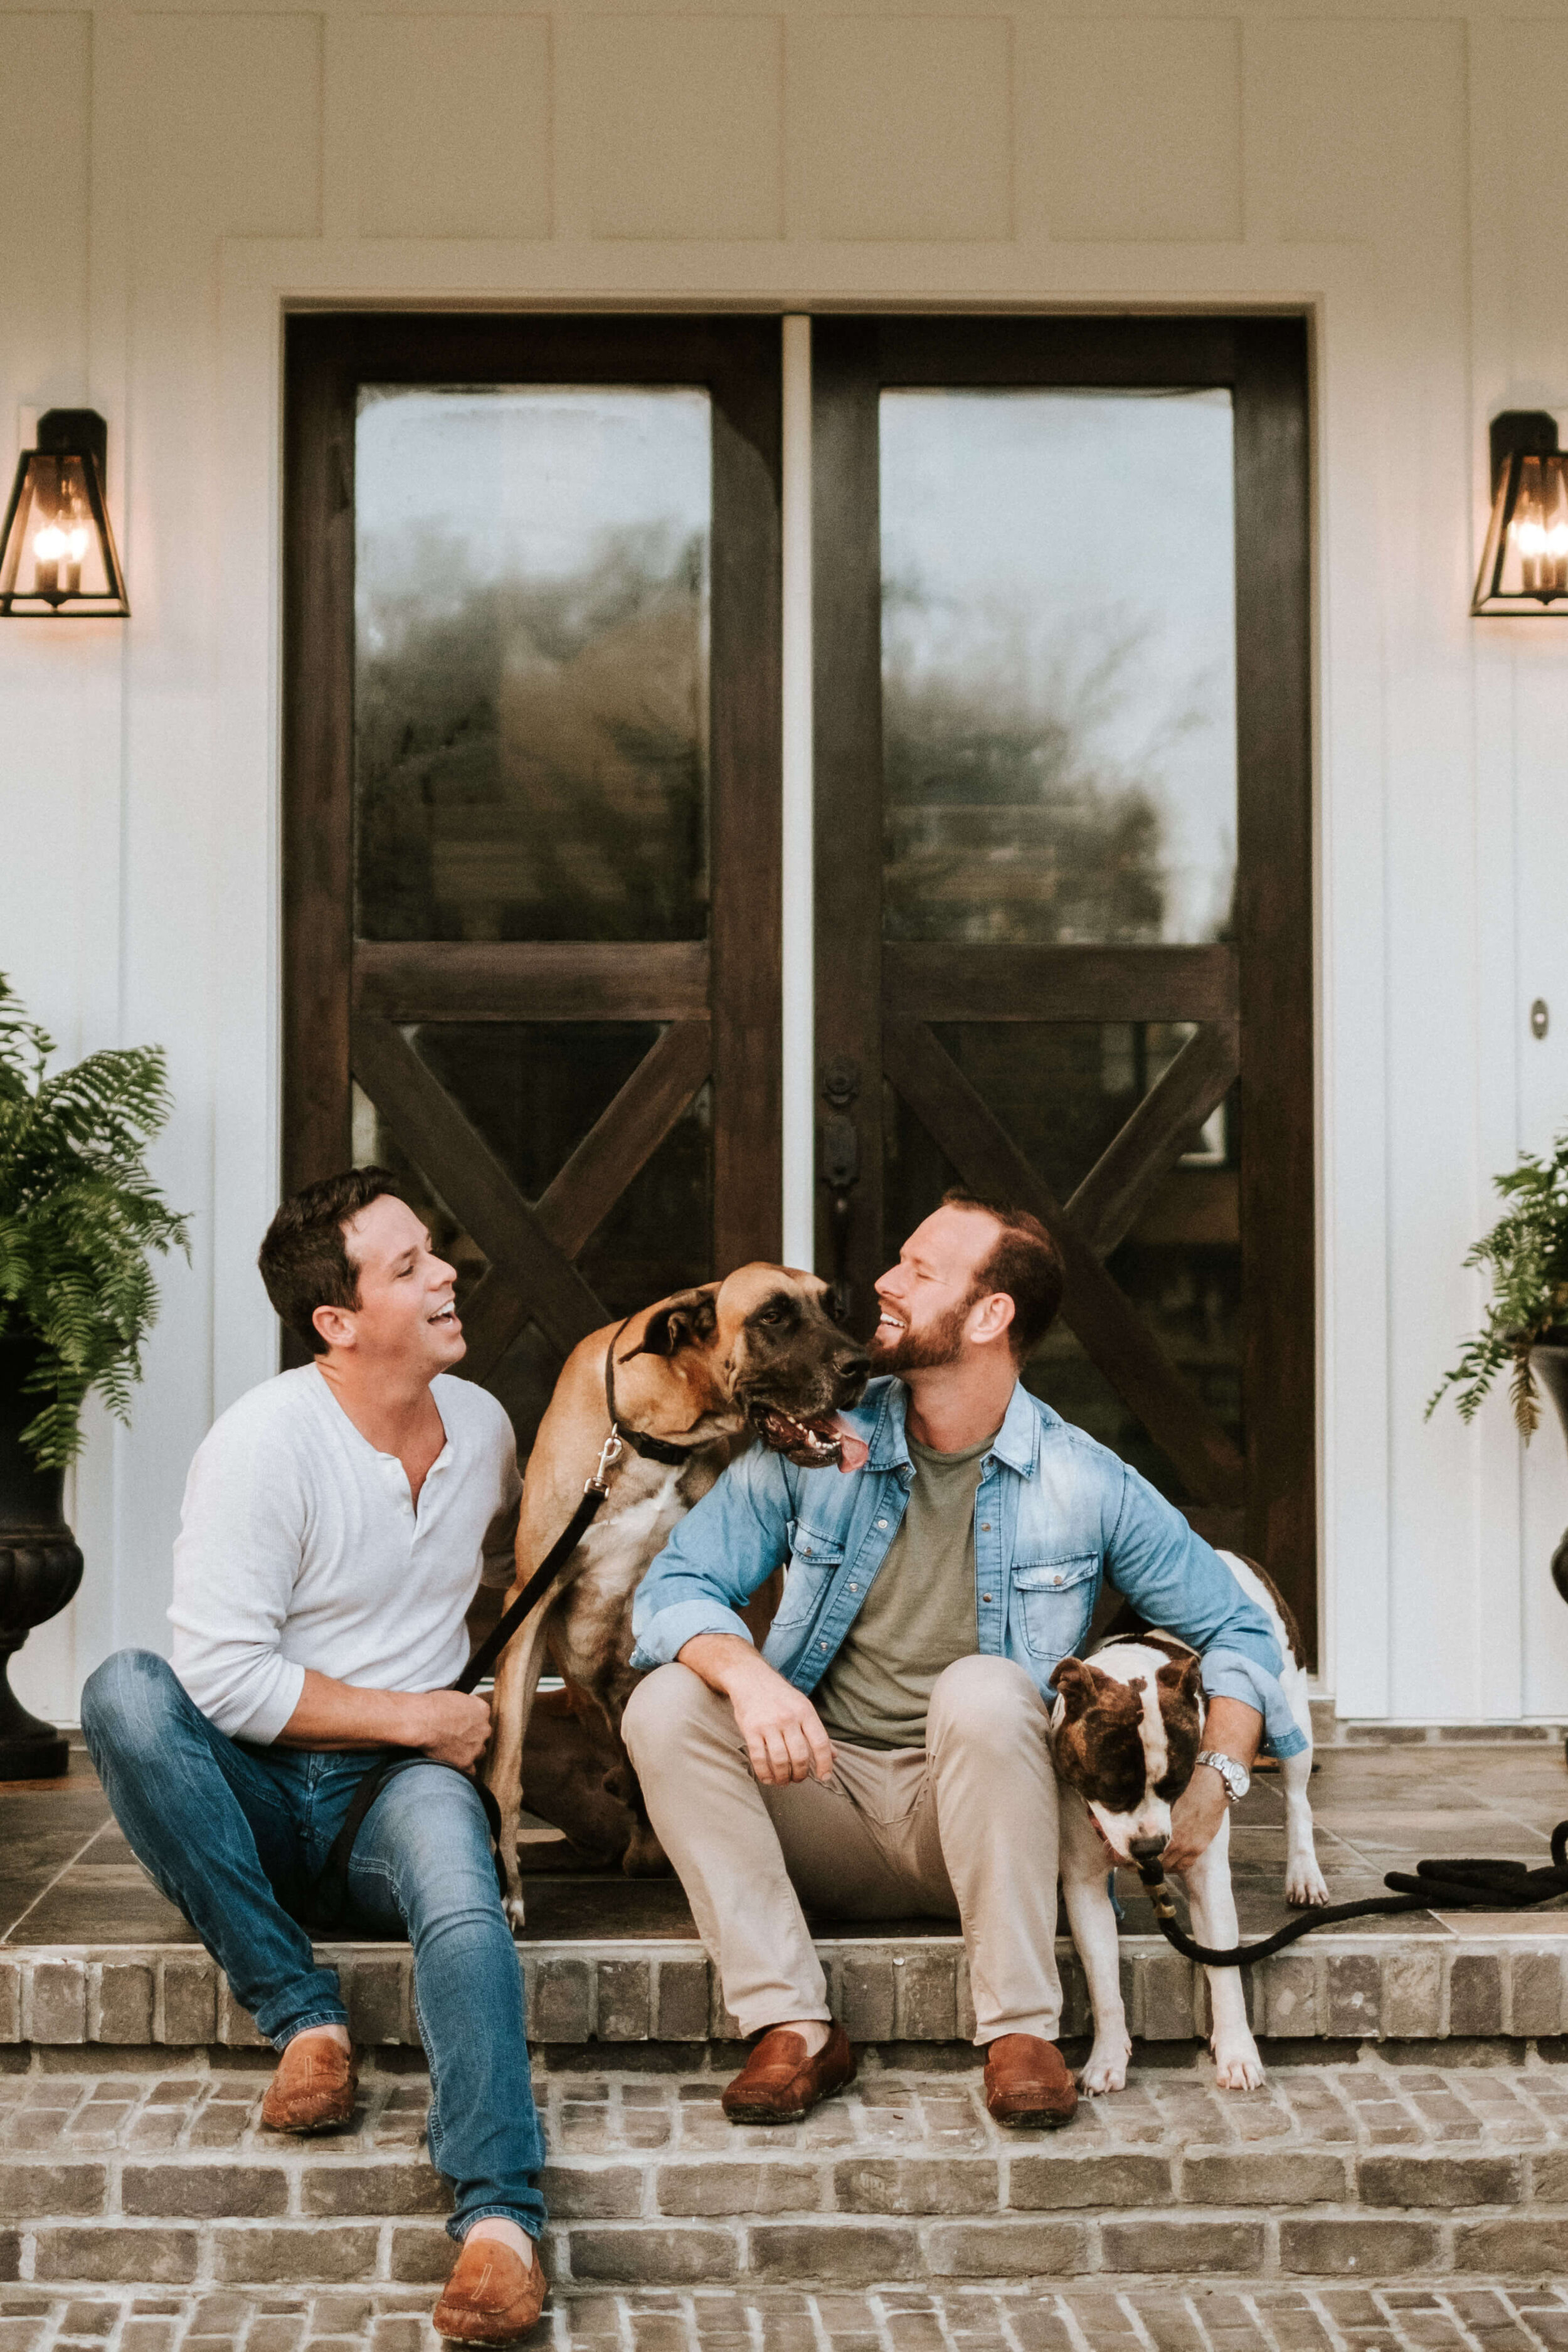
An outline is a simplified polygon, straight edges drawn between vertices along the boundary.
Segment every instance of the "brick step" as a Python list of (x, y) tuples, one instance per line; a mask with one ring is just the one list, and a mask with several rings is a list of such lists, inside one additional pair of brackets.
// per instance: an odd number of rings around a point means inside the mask
[[(554, 2290), (530, 2352), (1558, 2352), (1568, 2336), (1568, 2294), (1557, 2286), (1469, 2277), (1342, 2284), (1242, 2283), (1177, 2277), (1118, 2291), (1110, 2281), (816, 2291), (751, 2286), (693, 2289)], [(86, 2292), (0, 2285), (0, 2346), (14, 2352), (446, 2352), (429, 2324), (430, 2288), (141, 2291), (98, 2287)]]
[[(931, 2073), (868, 2067), (853, 2088), (793, 2128), (736, 2130), (722, 2119), (716, 2075), (542, 2067), (538, 2084), (550, 2154), (548, 2268), (563, 2291), (645, 2286), (864, 2287), (892, 2283), (1197, 2274), (1274, 2280), (1421, 2276), (1551, 2278), (1568, 2269), (1568, 2068), (1539, 2062), (1465, 2068), (1391, 2065), (1367, 2053), (1353, 2063), (1282, 2068), (1258, 2095), (1225, 2095), (1200, 2068), (1146, 2069), (1116, 2098), (1086, 2103), (1065, 2133), (1005, 2135), (985, 2116), (974, 2067)], [(265, 2069), (251, 2063), (74, 2072), (36, 2053), (26, 2071), (0, 2075), (0, 2273), (35, 2285), (321, 2289), (428, 2284), (449, 2266), (445, 2187), (426, 2163), (421, 2137), (427, 2085), (422, 2074), (371, 2064), (354, 2127), (337, 2137), (289, 2142), (258, 2125)]]
[[(1523, 2042), (1568, 2037), (1568, 1916), (1553, 1912), (1530, 1924), (1483, 1917), (1449, 1928), (1430, 1918), (1389, 1933), (1328, 1932), (1246, 1972), (1250, 2018), (1258, 2036), (1294, 2042), (1368, 2038), (1415, 2041), (1502, 2037)], [(198, 1946), (0, 1948), (0, 2045), (148, 2047), (258, 2046), (260, 2039), (212, 1960)], [(531, 2037), (545, 2044), (696, 2044), (739, 2035), (700, 1944), (668, 1939), (526, 1945), (520, 1949)], [(820, 1940), (832, 2004), (857, 2042), (947, 2043), (973, 2036), (974, 2018), (963, 1946), (953, 1936)], [(1133, 2037), (1150, 2042), (1188, 2042), (1207, 2031), (1204, 1976), (1157, 1937), (1126, 1935), (1121, 1941), (1124, 1996)], [(339, 1969), (360, 2042), (387, 2048), (415, 2045), (411, 1958), (406, 1945), (321, 1943), (319, 1952)], [(1065, 1995), (1064, 2035), (1086, 2035), (1091, 2026), (1081, 1966), (1066, 1939), (1058, 1946)]]

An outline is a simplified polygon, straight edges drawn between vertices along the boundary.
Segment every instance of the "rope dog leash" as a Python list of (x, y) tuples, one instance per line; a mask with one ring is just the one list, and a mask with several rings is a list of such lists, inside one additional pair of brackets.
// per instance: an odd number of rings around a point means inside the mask
[(1568, 1894), (1568, 1820), (1557, 1824), (1551, 1840), (1552, 1865), (1533, 1868), (1520, 1861), (1461, 1858), (1420, 1861), (1414, 1874), (1388, 1873), (1384, 1880), (1393, 1895), (1320, 1908), (1255, 1942), (1222, 1950), (1200, 1945), (1180, 1927), (1172, 1894), (1159, 1859), (1138, 1864), (1139, 1874), (1149, 1894), (1161, 1934), (1185, 1958), (1210, 1968), (1249, 1968), (1320, 1928), (1361, 1917), (1403, 1916), (1437, 1908), (1524, 1909)]

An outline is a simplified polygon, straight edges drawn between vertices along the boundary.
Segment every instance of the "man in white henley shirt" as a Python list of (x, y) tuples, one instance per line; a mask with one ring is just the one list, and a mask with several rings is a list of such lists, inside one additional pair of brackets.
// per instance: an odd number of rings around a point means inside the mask
[[(83, 1731), (121, 1829), (157, 1884), (184, 1911), (260, 2029), (283, 2053), (262, 2107), (263, 2122), (283, 2130), (315, 2132), (350, 2120), (357, 2076), (336, 1971), (317, 1964), (306, 1927), (406, 1934), (413, 1947), (416, 2009), (432, 2076), (429, 2154), (454, 2186), (450, 2232), (463, 2247), (434, 2319), (451, 2341), (512, 2343), (537, 2320), (546, 2286), (533, 2248), (544, 2222), (542, 2134), (531, 2089), (517, 1954), (500, 1905), (484, 1811), (470, 1776), (489, 1736), (489, 1702), (449, 1689), (469, 1654), (464, 1618), (480, 1580), (509, 1585), (521, 1484), (509, 1417), (481, 1387), (449, 1375), (466, 1348), (453, 1303), (454, 1276), (384, 1170), (355, 1170), (285, 1202), (263, 1243), (259, 1264), (273, 1306), (316, 1350), (312, 1362), (260, 1384), (218, 1419), (193, 1462), (174, 1554), (173, 1664), (145, 1651), (109, 1658), (83, 1690)], [(363, 1819), (343, 1885), (321, 1875), (358, 1782), (379, 1758), (401, 1762)]]

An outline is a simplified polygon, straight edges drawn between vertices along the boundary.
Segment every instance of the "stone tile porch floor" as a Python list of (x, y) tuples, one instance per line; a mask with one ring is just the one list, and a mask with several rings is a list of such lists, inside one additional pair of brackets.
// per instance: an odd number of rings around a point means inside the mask
[[(1553, 1824), (1568, 1815), (1568, 1769), (1556, 1738), (1442, 1738), (1320, 1746), (1311, 1786), (1320, 1857), (1335, 1902), (1382, 1894), (1384, 1874), (1426, 1857), (1479, 1854), (1546, 1863)], [(189, 1926), (146, 1878), (112, 1820), (84, 1748), (73, 1743), (68, 1778), (53, 1782), (0, 1785), (0, 1943), (34, 1947), (184, 1944), (193, 1940)], [(529, 1940), (554, 1943), (616, 1938), (690, 1940), (696, 1931), (676, 1880), (627, 1880), (618, 1874), (562, 1866), (564, 1851), (545, 1833), (530, 1849)], [(1264, 1934), (1290, 1916), (1282, 1899), (1283, 1799), (1276, 1779), (1260, 1772), (1232, 1823), (1233, 1868), (1244, 1936)], [(1151, 1933), (1153, 1920), (1136, 1879), (1123, 1873), (1124, 1933)], [(912, 1921), (856, 1922), (858, 1937), (893, 1937), (911, 1932)], [(1401, 1922), (1401, 1933), (1445, 1933), (1447, 1921), (1431, 1915)], [(1508, 1916), (1462, 1914), (1471, 1930), (1495, 1932)], [(926, 1920), (918, 1925), (922, 1935), (957, 1933), (955, 1925)], [(1546, 1916), (1563, 1925), (1563, 1908), (1554, 1905)]]
[[(647, 2290), (555, 2297), (530, 2352), (1560, 2352), (1568, 2342), (1568, 2294), (1550, 2281), (1534, 2287), (1474, 2282), (1249, 2289), (1177, 2279), (1120, 2294), (1089, 2285), (928, 2292), (918, 2288), (812, 2293), (785, 2289)], [(441, 2352), (427, 2317), (430, 2289), (369, 2294), (343, 2290), (257, 2295), (91, 2290), (71, 2295), (0, 2285), (0, 2352)]]

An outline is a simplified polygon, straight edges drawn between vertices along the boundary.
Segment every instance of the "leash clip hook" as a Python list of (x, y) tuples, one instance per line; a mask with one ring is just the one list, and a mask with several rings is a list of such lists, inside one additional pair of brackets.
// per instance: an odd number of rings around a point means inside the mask
[(585, 1484), (584, 1493), (607, 1494), (607, 1475), (619, 1460), (625, 1449), (623, 1440), (613, 1424), (601, 1450), (596, 1470)]

